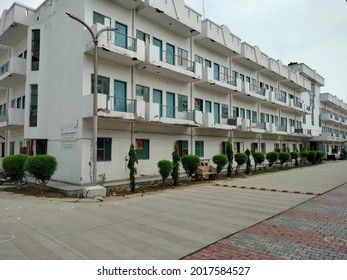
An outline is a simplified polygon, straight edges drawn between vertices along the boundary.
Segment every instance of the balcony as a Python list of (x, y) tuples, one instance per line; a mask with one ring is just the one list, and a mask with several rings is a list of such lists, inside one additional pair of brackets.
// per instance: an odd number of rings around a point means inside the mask
[(276, 108), (280, 107), (282, 109), (288, 109), (289, 107), (288, 101), (286, 96), (281, 94), (278, 89), (275, 89), (275, 91), (269, 91), (269, 100), (268, 98), (269, 103), (267, 104), (271, 104), (272, 103)]
[(276, 129), (276, 134), (288, 134), (289, 132), (289, 126), (277, 126)]
[(258, 86), (253, 85), (248, 83), (249, 82), (242, 82), (242, 91), (241, 93), (236, 95), (236, 96), (249, 101), (259, 102), (266, 101), (266, 91), (265, 89)]
[(234, 58), (240, 64), (244, 65), (249, 68), (255, 70), (267, 69), (268, 65), (268, 56), (262, 52), (261, 51), (259, 47), (255, 46), (254, 47), (245, 42), (241, 42), (241, 55)]
[(159, 103), (146, 103), (146, 121), (164, 124), (173, 125), (185, 126), (190, 127), (198, 127), (202, 125), (203, 121), (202, 112), (194, 110), (189, 110), (182, 108), (173, 107), (157, 104)]
[(202, 20), (202, 34), (197, 37), (195, 42), (209, 49), (225, 56), (226, 57), (231, 57), (241, 53), (241, 40), (236, 36), (232, 34), (227, 26), (223, 25), (221, 26), (216, 24), (208, 19)]
[[(136, 121), (144, 121), (146, 113), (146, 103), (141, 100), (127, 99), (110, 96), (103, 94), (98, 94), (98, 116), (102, 118), (117, 119), (121, 120)], [(84, 117), (89, 118), (93, 116), (93, 95), (92, 94), (84, 96), (83, 101), (83, 105), (84, 111), (82, 112)]]
[(288, 74), (289, 76), (288, 70), (283, 64), (281, 60), (277, 60), (277, 61), (271, 58), (269, 58), (268, 61), (267, 69), (263, 70), (261, 73), (270, 78), (277, 81), (282, 81), (288, 79)]
[(281, 82), (283, 84), (292, 89), (299, 92), (303, 92), (311, 90), (311, 84), (306, 82), (304, 82), (304, 78), (299, 74), (299, 72), (292, 70), (289, 67), (288, 70), (288, 79)]
[(203, 126), (201, 127), (208, 128), (213, 128), (223, 130), (232, 130), (238, 128), (236, 127), (241, 127), (242, 123), (242, 119), (240, 118), (227, 117), (223, 115), (210, 113), (203, 113)]
[(128, 9), (134, 9), (143, 4), (144, 4), (144, 0), (110, 0)]
[(0, 21), (0, 45), (8, 46), (13, 47), (20, 41), (27, 36), (27, 31), (28, 27), (34, 22), (36, 22), (36, 12), (26, 7), (16, 3), (15, 3), (8, 9), (10, 10), (5, 10), (2, 14)]
[(12, 88), (20, 84), (25, 83), (26, 77), (26, 59), (21, 58), (17, 57), (12, 57), (9, 62), (6, 63), (0, 67), (0, 87), (8, 88)]
[(320, 95), (320, 99), (321, 103), (326, 104), (333, 107), (334, 108), (345, 113), (347, 112), (347, 104), (342, 101), (344, 100), (339, 100), (337, 97), (332, 95), (328, 93), (324, 93)]
[(145, 0), (143, 5), (139, 6), (136, 10), (138, 14), (143, 16), (149, 20), (157, 24), (161, 27), (165, 27), (169, 33), (174, 33), (184, 37), (185, 38), (189, 38), (197, 35), (201, 33), (201, 15), (192, 9), (185, 5), (184, 0), (173, 0), (169, 1), (155, 0)]
[(302, 100), (300, 99), (294, 100), (296, 99), (289, 98), (289, 106), (288, 108), (292, 110), (294, 112), (302, 113), (306, 112), (306, 109), (304, 104)]
[(320, 86), (324, 86), (325, 85), (325, 81), (323, 77), (319, 75), (316, 71), (307, 66), (307, 65), (303, 63), (297, 64), (299, 63), (292, 63), (288, 66), (292, 69), (299, 72), (301, 75)]
[(251, 123), (251, 131), (259, 133), (262, 133), (270, 131), (270, 124), (265, 122), (259, 122), (255, 123)]
[(202, 77), (201, 81), (197, 82), (196, 85), (205, 88), (214, 92), (216, 91), (222, 93), (227, 94), (231, 94), (237, 92), (241, 92), (242, 89), (241, 84), (241, 80), (237, 78), (237, 79), (219, 72), (215, 72), (212, 68), (206, 67), (202, 69)]
[(137, 66), (137, 68), (146, 71), (150, 72), (154, 74), (162, 76), (186, 83), (192, 82), (201, 79), (202, 75), (202, 65), (194, 62), (187, 59), (171, 53), (169, 53), (153, 45), (146, 45), (146, 57), (145, 62)]
[(7, 129), (7, 130), (11, 128), (15, 129), (24, 127), (24, 115), (25, 109), (9, 108), (9, 110), (7, 111), (0, 112), (0, 129), (3, 128)]
[[(145, 45), (144, 41), (133, 38), (125, 35), (118, 32), (110, 32), (112, 31), (102, 33), (99, 39), (98, 56), (101, 58), (121, 64), (129, 66), (138, 64), (145, 61)], [(86, 29), (85, 34), (87, 42), (88, 41), (86, 49), (86, 54), (94, 55), (94, 44), (91, 39), (90, 33)], [(96, 32), (106, 27), (100, 24), (96, 24), (91, 28)]]

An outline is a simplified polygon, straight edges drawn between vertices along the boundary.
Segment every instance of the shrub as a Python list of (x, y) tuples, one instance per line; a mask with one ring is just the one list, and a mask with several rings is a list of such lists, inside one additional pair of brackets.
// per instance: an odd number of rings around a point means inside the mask
[(232, 140), (230, 137), (226, 144), (226, 154), (228, 161), (227, 172), (227, 176), (230, 177), (231, 177), (233, 168), (233, 153)]
[(178, 148), (176, 144), (174, 147), (174, 150), (172, 154), (172, 162), (173, 166), (171, 175), (172, 177), (174, 186), (177, 186), (178, 184), (179, 178), (179, 174), (181, 158), (178, 152)]
[(40, 187), (41, 193), (42, 193), (46, 185), (53, 175), (57, 168), (57, 162), (55, 158), (55, 157), (48, 155), (38, 155), (36, 156), (30, 157), (29, 156), (25, 162), (24, 166), (27, 171), (38, 180)]
[(256, 170), (257, 165), (258, 165), (262, 164), (265, 160), (265, 154), (260, 152), (256, 152), (252, 154), (254, 155), (253, 156), (255, 164), (255, 172)]
[(166, 160), (162, 160), (158, 162), (157, 165), (159, 169), (159, 172), (162, 177), (163, 183), (165, 183), (165, 181), (169, 176), (172, 171), (173, 167), (173, 165), (171, 161)]
[(194, 175), (198, 168), (200, 164), (200, 160), (199, 156), (193, 155), (186, 155), (181, 158), (183, 167), (184, 168), (186, 173), (190, 178)]
[(213, 162), (217, 165), (217, 177), (219, 174), (223, 169), (228, 162), (228, 157), (226, 155), (220, 154), (218, 155), (213, 156), (213, 159), (212, 157)]
[(131, 144), (130, 149), (128, 154), (129, 158), (128, 164), (127, 166), (130, 171), (130, 188), (133, 193), (135, 192), (136, 184), (136, 179), (137, 169), (135, 165), (136, 164), (138, 163), (138, 160), (134, 144)]
[(299, 153), (294, 151), (295, 152), (290, 152), (290, 155), (293, 160), (295, 160), (295, 166), (296, 166), (300, 165), (298, 163)]
[(269, 167), (272, 167), (274, 163), (278, 160), (279, 156), (279, 153), (274, 151), (275, 152), (270, 152), (266, 154), (266, 159), (269, 163)]
[(105, 184), (107, 180), (106, 173), (101, 173), (103, 174), (99, 174), (98, 177), (98, 182), (97, 180), (98, 185), (103, 186), (105, 185), (103, 184)]
[(324, 152), (320, 151), (316, 151), (316, 162), (321, 163), (323, 162), (324, 154)]
[(302, 151), (300, 154), (301, 162), (306, 163), (306, 162), (308, 158), (308, 152), (306, 151)]
[(308, 154), (307, 159), (313, 166), (316, 162), (316, 151), (309, 151)]
[(248, 174), (250, 173), (251, 163), (250, 157), (251, 153), (248, 148), (245, 152), (245, 153), (247, 156), (246, 165), (246, 169), (245, 173)]
[(18, 181), (19, 181), (23, 178), (24, 174), (24, 164), (27, 158), (27, 156), (25, 155), (19, 154), (17, 155), (11, 155), (4, 158), (3, 163), (3, 168), (7, 176), (11, 178), (15, 183), (18, 188)]
[(235, 160), (237, 164), (237, 168), (236, 169), (235, 174), (238, 174), (238, 172), (241, 166), (245, 164), (247, 160), (247, 155), (244, 153), (236, 153), (234, 157)]
[(291, 158), (290, 153), (288, 152), (280, 152), (279, 154), (279, 158), (281, 166), (282, 169), (284, 163), (288, 162)]

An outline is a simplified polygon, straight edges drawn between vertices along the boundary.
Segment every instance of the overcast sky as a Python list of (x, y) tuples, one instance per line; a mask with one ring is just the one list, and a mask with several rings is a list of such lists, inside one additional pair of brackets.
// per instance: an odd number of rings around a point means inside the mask
[[(217, 0), (185, 0), (186, 4), (202, 14), (203, 14), (203, 1), (205, 8), (205, 17), (221, 25), (225, 24), (230, 28), (231, 32), (250, 44), (259, 46), (262, 51), (274, 59), (281, 59), (284, 64), (292, 62), (304, 62), (325, 78), (326, 85), (321, 92), (328, 92), (341, 98), (347, 103), (347, 0)], [(16, 0), (35, 9), (43, 2), (42, 0)], [(0, 0), (0, 11), (10, 7), (12, 0)]]

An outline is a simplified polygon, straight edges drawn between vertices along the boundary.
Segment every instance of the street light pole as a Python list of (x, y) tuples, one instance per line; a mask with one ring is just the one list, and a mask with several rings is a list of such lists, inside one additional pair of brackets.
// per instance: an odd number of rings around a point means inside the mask
[(94, 47), (94, 90), (93, 95), (94, 93), (93, 100), (93, 120), (92, 143), (92, 167), (93, 169), (92, 184), (95, 185), (97, 184), (97, 140), (98, 118), (98, 87), (97, 89), (98, 81), (98, 41), (100, 36), (103, 32), (112, 31), (116, 31), (116, 28), (104, 28), (95, 33), (93, 31), (83, 20), (67, 12), (66, 15), (80, 23), (88, 30), (91, 35), (93, 39)]

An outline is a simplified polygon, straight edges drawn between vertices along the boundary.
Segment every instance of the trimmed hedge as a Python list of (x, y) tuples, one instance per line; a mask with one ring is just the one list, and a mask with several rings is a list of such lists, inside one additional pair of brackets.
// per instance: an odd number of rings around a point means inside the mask
[(173, 166), (172, 162), (168, 160), (162, 160), (157, 163), (157, 167), (159, 168), (159, 172), (162, 177), (163, 183), (165, 183), (166, 179), (169, 177), (171, 172), (172, 172)]
[(248, 158), (246, 154), (244, 153), (236, 153), (234, 156), (234, 158), (237, 164), (237, 167), (235, 171), (235, 174), (238, 174), (238, 172), (241, 166), (245, 164), (246, 163)]
[(288, 162), (291, 158), (290, 153), (288, 152), (280, 152), (279, 155), (279, 159), (281, 164), (281, 168), (282, 168), (284, 163)]
[(296, 166), (300, 165), (298, 163), (299, 153), (295, 151), (294, 152), (290, 152), (290, 155), (293, 160), (295, 160), (295, 166)]
[(308, 152), (306, 151), (302, 151), (300, 154), (301, 162), (306, 163), (306, 162), (308, 159)]
[(260, 152), (255, 152), (254, 154), (253, 152), (253, 157), (255, 164), (255, 172), (256, 170), (257, 165), (258, 165), (262, 164), (265, 160), (265, 154)]
[(275, 151), (274, 152), (270, 152), (266, 154), (266, 159), (269, 163), (269, 167), (272, 167), (274, 163), (278, 160), (279, 156), (279, 153)]
[(9, 176), (17, 185), (17, 182), (23, 178), (25, 167), (24, 169), (24, 164), (28, 157), (28, 156), (20, 154), (16, 155), (11, 155), (4, 158), (3, 163), (3, 168), (7, 176)]
[(309, 151), (308, 154), (307, 159), (312, 165), (316, 164), (316, 158), (317, 157), (316, 153), (317, 155), (316, 151)]
[(213, 159), (213, 161), (217, 166), (217, 174), (219, 174), (223, 169), (228, 162), (228, 157), (226, 155), (221, 154), (213, 156), (212, 161)]
[(198, 168), (200, 164), (200, 157), (195, 155), (186, 155), (181, 158), (181, 159), (183, 167), (186, 173), (189, 177), (192, 177), (194, 175)]

